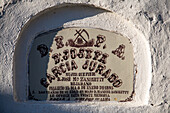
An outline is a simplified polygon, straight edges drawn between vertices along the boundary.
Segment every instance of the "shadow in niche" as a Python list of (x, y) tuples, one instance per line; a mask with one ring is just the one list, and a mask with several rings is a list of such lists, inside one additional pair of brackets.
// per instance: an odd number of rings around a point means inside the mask
[(29, 79), (28, 77), (29, 83), (29, 89), (28, 93), (29, 93), (28, 99), (31, 100), (46, 100), (48, 97), (47, 88), (49, 84), (48, 80), (47, 79), (47, 74), (48, 64), (50, 57), (50, 47), (52, 46), (53, 40), (54, 39), (57, 32), (57, 31), (55, 32), (48, 32), (41, 34), (36, 37), (35, 38), (30, 51), (28, 61), (28, 71)]
[[(29, 56), (28, 63), (28, 68), (29, 92), (28, 99), (31, 100), (48, 100), (50, 95), (48, 90), (47, 89), (49, 82), (47, 76), (47, 72), (49, 59), (49, 55), (50, 47), (52, 46), (53, 40), (57, 32), (63, 28), (60, 29), (56, 28), (58, 29), (51, 30), (47, 32), (43, 32), (36, 37), (33, 42)], [(40, 27), (44, 27), (53, 26), (53, 23), (57, 24), (58, 26), (62, 26), (67, 22), (82, 19), (89, 17), (94, 16), (100, 13), (107, 12), (109, 12), (108, 11), (90, 6), (77, 4), (79, 5), (67, 4), (63, 5), (65, 6), (58, 7), (54, 7), (46, 10), (40, 13), (40, 15), (35, 18), (34, 19), (32, 24), (36, 23), (38, 25), (43, 25)], [(72, 101), (76, 100), (76, 95), (80, 95), (79, 91), (74, 89), (70, 90), (66, 91), (62, 90), (64, 91), (66, 96), (67, 92), (69, 96), (71, 95), (75, 95), (75, 97), (70, 97), (64, 100), (65, 101)], [(52, 99), (52, 101), (57, 101), (59, 100)], [(73, 94), (69, 92), (74, 92)], [(57, 94), (60, 95), (60, 93)], [(37, 21), (40, 20), (42, 21)]]
[[(15, 60), (13, 65), (14, 71), (14, 88), (15, 96), (17, 101), (21, 101), (25, 100), (28, 96), (28, 92), (25, 90), (29, 84), (28, 85), (26, 81), (28, 80), (29, 83), (30, 79), (31, 78), (27, 79), (29, 77), (26, 73), (28, 72), (28, 65), (27, 67), (26, 62), (28, 59), (27, 54), (30, 49), (32, 38), (34, 36), (38, 35), (37, 37), (43, 34), (49, 33), (47, 32), (48, 30), (56, 31), (56, 28), (62, 27), (65, 23), (72, 21), (94, 16), (101, 13), (107, 12), (109, 11), (105, 10), (91, 6), (87, 5), (77, 4), (62, 4), (64, 5), (55, 6), (51, 8), (49, 8), (39, 13), (30, 19), (24, 26), (19, 35), (15, 50), (14, 57)], [(32, 41), (34, 42), (36, 39), (36, 38)], [(49, 40), (53, 41), (52, 40), (51, 37)], [(42, 69), (37, 70), (40, 71), (44, 69)], [(40, 53), (37, 52), (38, 56)], [(22, 85), (24, 87), (21, 87), (21, 83)], [(37, 51), (36, 48), (35, 46), (35, 50)], [(35, 69), (37, 68), (34, 65)], [(51, 46), (51, 44), (48, 45)], [(48, 61), (49, 60), (45, 61), (48, 62)], [(44, 65), (45, 67), (47, 66), (45, 65)], [(36, 86), (35, 84), (34, 88)], [(85, 27), (87, 26), (82, 26)], [(44, 43), (43, 41), (42, 44)]]
[(30, 104), (30, 102), (17, 102), (13, 100), (13, 95), (5, 94), (0, 93), (0, 113), (29, 113), (33, 112), (44, 113), (53, 113), (55, 110), (55, 113), (71, 113), (69, 112), (71, 111), (66, 109), (62, 106), (46, 103), (43, 104), (36, 102)]
[[(63, 4), (60, 6), (58, 6), (47, 9), (40, 13), (40, 15), (36, 18), (37, 20), (41, 18), (46, 20), (43, 21), (47, 23), (43, 23), (44, 24), (43, 27), (46, 24), (48, 27), (49, 25), (53, 26), (54, 22), (59, 26), (57, 27), (60, 27), (64, 25), (65, 23), (76, 20), (83, 19), (89, 17), (91, 17), (97, 15), (101, 13), (107, 12), (111, 12), (110, 11), (95, 7), (90, 5), (76, 4)], [(49, 18), (46, 18), (47, 17)]]
[[(53, 43), (54, 38), (58, 31), (62, 30), (62, 28), (60, 29), (54, 30), (47, 32), (41, 34), (36, 37), (35, 38), (33, 43), (31, 49), (29, 56), (28, 63), (29, 86), (28, 97), (29, 100), (44, 101), (42, 100), (55, 101), (77, 101), (75, 102), (84, 101), (92, 101), (91, 98), (88, 98), (88, 94), (81, 90), (81, 86), (62, 86), (62, 84), (61, 84), (58, 86), (57, 84), (56, 88), (54, 83), (52, 87), (50, 84), (54, 81), (58, 81), (59, 78), (60, 80), (62, 76), (66, 77), (65, 73), (57, 77), (53, 74), (50, 74), (47, 72), (49, 60), (53, 55), (52, 53), (51, 55), (51, 49), (50, 49)], [(50, 71), (52, 70), (51, 68)]]

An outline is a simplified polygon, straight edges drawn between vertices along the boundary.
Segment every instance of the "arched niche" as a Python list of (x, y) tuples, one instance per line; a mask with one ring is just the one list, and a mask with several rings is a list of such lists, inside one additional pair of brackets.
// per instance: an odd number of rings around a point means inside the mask
[(28, 80), (28, 59), (31, 48), (34, 41), (35, 37), (46, 32), (60, 28), (76, 27), (97, 28), (116, 32), (129, 39), (133, 46), (134, 66), (134, 91), (133, 100), (128, 102), (105, 102), (109, 104), (120, 105), (133, 105), (131, 106), (145, 105), (148, 103), (149, 95), (149, 91), (151, 79), (151, 63), (149, 45), (144, 36), (140, 31), (135, 28), (131, 22), (126, 20), (118, 15), (110, 11), (100, 8), (88, 5), (78, 4), (64, 4), (50, 8), (49, 8), (37, 14), (33, 17), (25, 24), (20, 33), (16, 46), (15, 51), (13, 68), (14, 74), (14, 81), (13, 79), (14, 87), (14, 99), (17, 101), (29, 101), (28, 98), (29, 91), (28, 90), (29, 83)]

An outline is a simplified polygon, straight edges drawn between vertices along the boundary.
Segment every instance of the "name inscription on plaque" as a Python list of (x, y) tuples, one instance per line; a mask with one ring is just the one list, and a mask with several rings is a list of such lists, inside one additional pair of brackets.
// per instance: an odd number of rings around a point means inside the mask
[(133, 71), (134, 65), (133, 60), (133, 48), (131, 43), (128, 38), (126, 38), (114, 32), (104, 31), (106, 30), (87, 28), (65, 28), (57, 31), (53, 31), (46, 33), (40, 35), (35, 38), (29, 55), (28, 67), (29, 83), (29, 99), (39, 100), (60, 101), (118, 101), (122, 102), (127, 101), (131, 101), (134, 91), (133, 87), (134, 83), (134, 76)]

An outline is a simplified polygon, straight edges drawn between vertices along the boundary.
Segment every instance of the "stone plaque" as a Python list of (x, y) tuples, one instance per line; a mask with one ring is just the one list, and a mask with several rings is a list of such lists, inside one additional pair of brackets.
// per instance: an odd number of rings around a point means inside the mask
[(124, 37), (121, 35), (114, 32), (110, 32), (105, 30), (88, 28), (66, 28), (48, 32), (40, 35), (35, 38), (29, 55), (28, 67), (29, 85), (29, 99), (37, 100), (60, 101), (116, 101), (123, 102), (132, 100), (132, 96), (134, 92), (133, 86), (134, 84), (134, 75), (133, 71), (134, 67), (133, 48), (131, 43), (129, 39)]

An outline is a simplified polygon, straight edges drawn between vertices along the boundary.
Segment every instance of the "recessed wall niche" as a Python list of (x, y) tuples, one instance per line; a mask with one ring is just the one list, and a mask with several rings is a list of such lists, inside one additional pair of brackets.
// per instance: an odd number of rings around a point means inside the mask
[[(86, 101), (91, 101), (94, 96), (99, 98), (93, 100), (99, 102), (101, 101), (108, 102), (115, 105), (134, 105), (132, 106), (145, 105), (148, 103), (151, 74), (150, 53), (148, 44), (141, 32), (134, 28), (133, 24), (114, 13), (109, 11), (91, 6), (76, 4), (64, 4), (47, 9), (34, 16), (31, 20), (26, 23), (19, 36), (15, 51), (14, 60), (14, 97), (16, 101), (44, 100), (63, 101), (62, 98), (55, 98), (52, 96), (65, 96), (60, 94), (50, 95), (49, 89), (57, 92), (55, 93), (74, 92), (73, 98), (67, 98), (66, 100), (77, 101), (81, 100)], [(93, 96), (90, 98), (82, 98), (85, 93), (88, 97)], [(106, 93), (99, 95), (101, 91), (106, 92)], [(83, 89), (85, 85), (85, 89), (81, 91), (81, 86)], [(76, 86), (71, 88), (74, 90), (70, 90), (71, 86)], [(109, 95), (109, 91), (113, 93)], [(94, 91), (97, 91), (96, 96)], [(79, 85), (80, 89), (77, 89)], [(102, 101), (101, 97), (104, 97)], [(69, 96), (65, 94), (66, 97)]]

